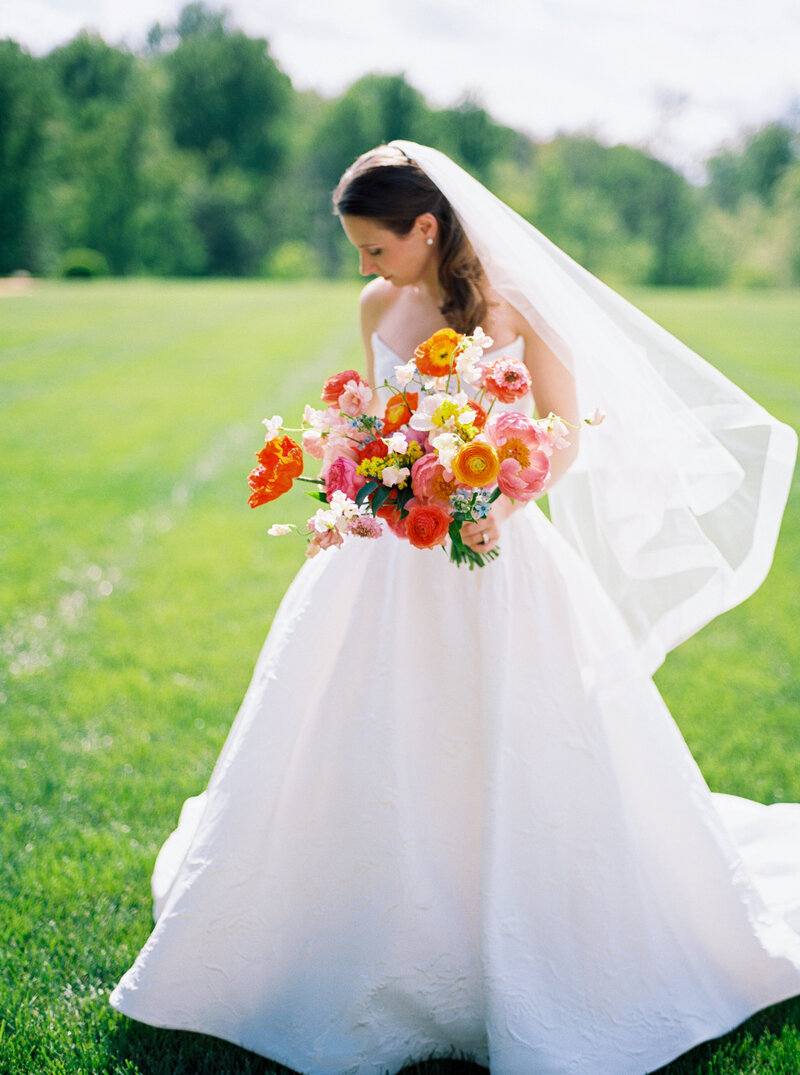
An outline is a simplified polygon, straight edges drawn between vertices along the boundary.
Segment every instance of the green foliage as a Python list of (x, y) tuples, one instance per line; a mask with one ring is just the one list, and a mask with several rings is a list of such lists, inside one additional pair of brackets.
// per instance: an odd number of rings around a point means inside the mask
[(109, 272), (109, 267), (106, 258), (98, 251), (85, 248), (67, 250), (60, 260), (56, 274), (63, 277), (87, 278), (91, 277), (106, 276)]
[(176, 146), (201, 152), (211, 176), (229, 167), (270, 174), (281, 165), (284, 151), (277, 121), (288, 105), (291, 83), (270, 58), (267, 43), (261, 39), (253, 39), (240, 32), (228, 32), (220, 21), (184, 35), (177, 48), (166, 56), (164, 61), (169, 80), (166, 98), (166, 115)]
[[(111, 1011), (107, 994), (147, 938), (151, 924), (149, 876), (158, 846), (175, 822), (182, 800), (203, 787), (219, 752), (277, 605), (303, 558), (302, 541), (266, 537), (269, 523), (308, 517), (307, 499), (302, 494), (251, 512), (245, 480), (268, 412), (298, 417), (331, 369), (360, 366), (355, 284), (99, 281), (89, 289), (75, 282), (41, 282), (25, 297), (5, 298), (0, 326), (0, 502), (4, 506), (0, 559), (0, 747), (5, 763), (0, 769), (0, 1070), (11, 1075), (176, 1075), (271, 1075), (285, 1069), (219, 1040), (144, 1027)], [(800, 482), (796, 479), (772, 573), (755, 597), (716, 621), (670, 656), (657, 682), (712, 787), (769, 801), (800, 800), (800, 636), (796, 630), (800, 534)], [(800, 312), (795, 294), (639, 291), (632, 297), (787, 422), (800, 426)], [(800, 1069), (800, 1004), (791, 1001), (762, 1013), (725, 1038), (705, 1044), (664, 1069), (661, 1075), (795, 1075)], [(457, 1060), (412, 1064), (407, 1075), (479, 1075), (481, 1070)], [(56, 428), (59, 448), (41, 460)]]
[(52, 98), (46, 74), (40, 63), (11, 41), (0, 41), (0, 275), (22, 269), (36, 271), (41, 269), (41, 249), (35, 226), (34, 197), (43, 180), (43, 153), (46, 122), (52, 106)]
[(785, 172), (797, 159), (797, 133), (782, 123), (771, 123), (752, 133), (746, 140), (740, 152), (730, 150), (711, 158), (708, 163), (710, 181), (709, 185), (710, 193), (719, 205), (728, 210), (735, 210), (741, 198), (747, 195), (753, 195), (766, 205), (771, 204), (776, 190)]
[(48, 61), (63, 99), (82, 118), (87, 114), (85, 110), (104, 102), (124, 102), (129, 95), (133, 76), (134, 61), (132, 55), (106, 44), (100, 36), (83, 31), (64, 47), (57, 48), (49, 54)]
[(365, 150), (398, 137), (437, 145), (493, 189), (590, 270), (616, 283), (789, 285), (800, 281), (800, 235), (796, 194), (797, 132), (789, 123), (772, 123), (750, 134), (741, 146), (711, 158), (707, 191), (692, 186), (671, 167), (629, 146), (606, 146), (589, 137), (563, 135), (541, 145), (499, 123), (470, 95), (451, 108), (434, 109), (401, 74), (363, 76), (333, 100), (295, 91), (270, 54), (268, 43), (233, 28), (226, 12), (195, 1), (183, 7), (172, 25), (154, 24), (139, 56), (85, 32), (38, 60), (11, 42), (0, 43), (0, 274), (20, 269), (52, 273), (65, 249), (88, 247), (103, 253), (113, 274), (230, 275), (297, 272), (290, 264), (291, 244), (306, 243), (303, 261), (329, 276), (354, 276), (356, 263), (331, 209), (330, 194), (344, 169)]
[(291, 280), (314, 278), (320, 274), (319, 262), (315, 252), (309, 244), (300, 240), (289, 240), (277, 248), (265, 261), (263, 267), (263, 275), (274, 279)]

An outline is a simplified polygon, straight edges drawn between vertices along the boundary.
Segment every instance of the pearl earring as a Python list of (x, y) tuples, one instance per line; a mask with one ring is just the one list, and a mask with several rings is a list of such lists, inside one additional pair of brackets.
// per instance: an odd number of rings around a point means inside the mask
[(433, 244), (433, 240), (430, 236), (429, 238), (427, 238), (426, 242), (428, 246), (432, 246)]

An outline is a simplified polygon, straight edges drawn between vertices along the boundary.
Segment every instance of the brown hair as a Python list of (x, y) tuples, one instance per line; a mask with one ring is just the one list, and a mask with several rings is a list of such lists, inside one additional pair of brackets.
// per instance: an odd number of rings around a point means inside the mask
[(425, 172), (399, 149), (382, 145), (362, 155), (346, 170), (333, 193), (334, 212), (338, 215), (368, 218), (398, 235), (407, 235), (419, 215), (432, 213), (439, 223), (439, 252), (438, 279), (444, 300), (440, 309), (448, 324), (459, 332), (471, 332), (486, 320), (487, 304), (483, 291), (486, 279), (482, 266), (450, 204)]

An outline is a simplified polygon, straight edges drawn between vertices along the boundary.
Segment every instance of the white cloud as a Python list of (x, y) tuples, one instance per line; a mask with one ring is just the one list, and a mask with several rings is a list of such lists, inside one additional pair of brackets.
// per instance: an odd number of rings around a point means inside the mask
[[(558, 130), (591, 129), (604, 139), (649, 144), (679, 163), (697, 162), (742, 128), (781, 116), (800, 95), (800, 23), (795, 0), (761, 0), (760, 5), (729, 0), (531, 0), (492, 0), (492, 4), (472, 4), (459, 0), (369, 0), (304, 0), (287, 6), (283, 0), (222, 0), (238, 26), (269, 39), (272, 52), (297, 86), (335, 94), (366, 71), (402, 73), (436, 105), (451, 104), (471, 90), (497, 118), (543, 139)], [(84, 25), (95, 27), (110, 41), (139, 45), (153, 21), (174, 22), (182, 0), (139, 0), (133, 7), (114, 0), (26, 0), (25, 5), (6, 4), (0, 14), (0, 32), (42, 52), (67, 39)]]

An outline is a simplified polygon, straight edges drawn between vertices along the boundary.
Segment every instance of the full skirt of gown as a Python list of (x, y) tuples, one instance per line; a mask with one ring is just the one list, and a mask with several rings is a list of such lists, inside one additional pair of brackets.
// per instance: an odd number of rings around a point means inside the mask
[(800, 806), (763, 805), (711, 794), (653, 683), (635, 662), (626, 626), (584, 563), (533, 503), (504, 523), (500, 558), (478, 571), (454, 567), (441, 550), (418, 551), (389, 533), (376, 540), (349, 539), (304, 565), (281, 605), (206, 794), (186, 803), (179, 826), (160, 852), (154, 876), (157, 924), (144, 949), (110, 997), (117, 1010), (149, 1024), (214, 1034), (306, 1073), (380, 1075), (431, 1055), (469, 1055), (498, 1075), (561, 1073), (643, 1075), (773, 1003), (800, 993)]

